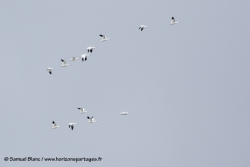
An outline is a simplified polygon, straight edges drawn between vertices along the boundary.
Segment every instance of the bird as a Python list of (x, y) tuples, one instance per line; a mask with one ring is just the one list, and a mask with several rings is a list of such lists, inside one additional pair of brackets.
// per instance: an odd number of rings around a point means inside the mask
[(56, 124), (53, 120), (52, 125), (52, 129), (55, 129), (60, 127), (60, 124), (59, 126), (57, 125)]
[(79, 59), (79, 57), (73, 57), (69, 60), (74, 61)]
[(80, 110), (80, 114), (85, 114), (83, 113), (88, 112), (83, 108), (77, 108)]
[(97, 48), (95, 47), (91, 46), (87, 48), (87, 51), (92, 53), (94, 48)]
[(89, 54), (83, 54), (82, 56), (81, 54), (82, 61), (87, 61), (87, 56), (92, 56)]
[(181, 22), (176, 22), (173, 16), (171, 19), (171, 21), (170, 25), (172, 25), (180, 23)]
[(99, 41), (103, 42), (111, 39), (112, 38), (108, 38), (104, 35), (100, 34), (100, 36), (103, 38)]
[(47, 72), (48, 70), (50, 74), (52, 74), (52, 70), (54, 70), (54, 68), (52, 68), (48, 67), (46, 70)]
[(74, 125), (77, 125), (77, 123), (69, 123), (68, 126), (69, 124), (69, 129), (70, 127), (73, 131), (74, 128)]
[(94, 119), (92, 115), (91, 119), (88, 115), (87, 118), (89, 123), (94, 123), (99, 121), (95, 120)]
[(121, 112), (120, 115), (126, 115), (130, 112)]
[(145, 28), (149, 27), (150, 26), (141, 25), (139, 28), (141, 31)]
[(67, 64), (67, 62), (65, 60), (61, 59), (62, 63), (62, 65), (60, 66), (65, 67), (70, 66), (70, 64)]

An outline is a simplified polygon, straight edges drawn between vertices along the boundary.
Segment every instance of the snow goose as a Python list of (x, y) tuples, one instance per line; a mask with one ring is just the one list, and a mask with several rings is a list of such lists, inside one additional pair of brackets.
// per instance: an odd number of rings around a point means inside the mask
[(82, 56), (81, 54), (82, 61), (87, 61), (87, 56), (90, 56), (90, 54), (83, 54)]
[(74, 61), (79, 59), (79, 57), (73, 57), (69, 60)]
[(92, 115), (91, 119), (88, 115), (87, 118), (89, 123), (94, 123), (99, 121), (95, 120), (94, 119)]
[(180, 23), (181, 22), (176, 22), (174, 18), (175, 17), (172, 17), (170, 25), (172, 25)]
[(52, 125), (52, 129), (55, 129), (60, 127), (60, 125), (56, 125), (56, 124), (53, 120)]
[(52, 74), (52, 70), (54, 70), (54, 68), (52, 68), (48, 67), (46, 70), (47, 72), (48, 70), (50, 74)]
[(126, 115), (130, 112), (121, 112), (120, 115)]
[(100, 36), (103, 38), (99, 41), (103, 42), (111, 39), (112, 38), (108, 38), (104, 35), (100, 34)]
[(83, 113), (88, 112), (83, 108), (77, 108), (80, 110), (80, 114), (85, 114)]
[(141, 25), (139, 28), (141, 31), (145, 28), (149, 27), (150, 26)]
[(74, 128), (74, 125), (77, 125), (77, 123), (69, 123), (68, 126), (69, 124), (69, 129), (70, 127), (73, 131)]
[(97, 48), (95, 47), (91, 46), (87, 48), (87, 51), (92, 53), (94, 48)]
[(67, 64), (67, 62), (65, 60), (61, 59), (62, 63), (62, 65), (60, 66), (65, 67), (70, 66), (70, 64)]

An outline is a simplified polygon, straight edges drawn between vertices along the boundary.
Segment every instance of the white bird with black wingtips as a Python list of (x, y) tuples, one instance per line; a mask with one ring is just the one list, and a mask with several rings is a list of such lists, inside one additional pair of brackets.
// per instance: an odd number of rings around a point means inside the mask
[(45, 70), (50, 72), (48, 73), (51, 74), (52, 74), (52, 70), (54, 70), (54, 68), (51, 68), (49, 67)]
[(91, 46), (87, 48), (87, 51), (91, 53), (93, 52), (93, 49), (97, 48), (95, 47)]
[(126, 115), (130, 112), (121, 112), (120, 115)]
[(100, 34), (100, 36), (103, 38), (99, 41), (103, 42), (111, 39), (112, 38), (108, 38), (104, 35)]
[(87, 61), (87, 57), (92, 55), (88, 54), (83, 54), (82, 56), (81, 54), (82, 61)]
[(73, 57), (69, 60), (74, 61), (79, 59), (79, 57)]
[(53, 120), (52, 125), (52, 129), (55, 129), (60, 127), (60, 125), (56, 125), (56, 124)]
[(64, 67), (70, 66), (70, 64), (67, 64), (67, 62), (65, 60), (61, 59), (62, 63), (61, 66)]
[(91, 117), (87, 116), (88, 122), (90, 123), (94, 123), (99, 121), (95, 120), (94, 120), (93, 116)]
[(73, 131), (74, 128), (74, 125), (77, 125), (77, 123), (69, 123), (68, 126), (69, 124), (69, 129), (70, 127)]
[(77, 108), (80, 110), (80, 114), (83, 114), (87, 112), (84, 108)]
[(181, 22), (176, 22), (173, 16), (171, 19), (171, 21), (170, 25), (172, 25), (180, 23)]
[(145, 28), (149, 27), (150, 26), (141, 25), (139, 28), (141, 31)]

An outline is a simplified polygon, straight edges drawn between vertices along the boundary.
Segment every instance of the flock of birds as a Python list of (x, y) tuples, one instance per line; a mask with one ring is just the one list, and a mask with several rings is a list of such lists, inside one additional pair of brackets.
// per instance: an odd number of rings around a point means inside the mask
[[(95, 120), (93, 116), (91, 117), (87, 116), (88, 123), (94, 123), (99, 121), (97, 120)], [(104, 35), (100, 34), (101, 39), (100, 42), (102, 42), (110, 40), (112, 38), (108, 38)], [(81, 57), (82, 61), (87, 61), (87, 57), (92, 55), (90, 54), (82, 54)], [(65, 67), (70, 66), (65, 60), (61, 59), (62, 65), (61, 63), (61, 67)], [(60, 125), (58, 125), (54, 122), (56, 121), (52, 121), (52, 129), (56, 129), (60, 127)], [(174, 25), (180, 23), (180, 22), (175, 21), (174, 17), (172, 17), (171, 20), (170, 25)], [(87, 49), (88, 53), (92, 53), (93, 51), (96, 47), (90, 46), (91, 47), (87, 47)], [(75, 125), (77, 125), (77, 123), (69, 123), (68, 126), (73, 130)], [(83, 114), (87, 112), (84, 108), (77, 108), (80, 110), (80, 114)], [(52, 74), (52, 70), (54, 70), (54, 68), (49, 67), (45, 70), (49, 72), (49, 74)], [(139, 28), (139, 30), (143, 31), (143, 29), (147, 28), (150, 26), (142, 25)], [(80, 59), (79, 57), (73, 57), (69, 60), (72, 61), (74, 61)], [(126, 115), (130, 112), (121, 112), (120, 115)]]

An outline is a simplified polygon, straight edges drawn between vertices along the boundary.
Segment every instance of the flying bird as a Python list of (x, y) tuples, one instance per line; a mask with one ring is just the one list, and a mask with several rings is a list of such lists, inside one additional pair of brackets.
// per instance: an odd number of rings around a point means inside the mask
[(70, 66), (70, 64), (67, 64), (67, 62), (65, 60), (61, 59), (62, 63), (62, 65), (60, 66), (65, 67)]
[(126, 115), (130, 112), (121, 112), (120, 115)]
[(94, 123), (99, 121), (95, 120), (94, 119), (92, 115), (91, 119), (88, 115), (87, 118), (89, 123)]
[(82, 61), (87, 61), (87, 56), (92, 56), (89, 54), (83, 54), (82, 56), (81, 54)]
[(180, 23), (181, 22), (176, 22), (173, 16), (171, 19), (171, 21), (170, 25), (172, 25)]
[(108, 38), (104, 35), (100, 34), (100, 35), (102, 39), (99, 41), (103, 42), (111, 39), (112, 38)]
[(53, 120), (52, 125), (52, 129), (55, 129), (60, 127), (60, 124), (59, 126), (57, 125), (56, 124)]
[(50, 74), (52, 74), (52, 70), (54, 70), (54, 68), (52, 68), (48, 67), (46, 70), (47, 72), (48, 70)]
[(79, 59), (79, 57), (73, 57), (69, 60), (74, 61)]
[(87, 51), (91, 53), (92, 53), (94, 48), (97, 48), (95, 47), (91, 46), (87, 48)]
[(69, 124), (69, 129), (70, 127), (73, 131), (74, 128), (74, 125), (77, 125), (77, 123), (69, 123), (68, 126)]
[(145, 28), (149, 27), (150, 26), (141, 25), (139, 28), (141, 31)]
[(83, 113), (88, 112), (83, 108), (77, 108), (80, 110), (80, 114), (85, 114)]

